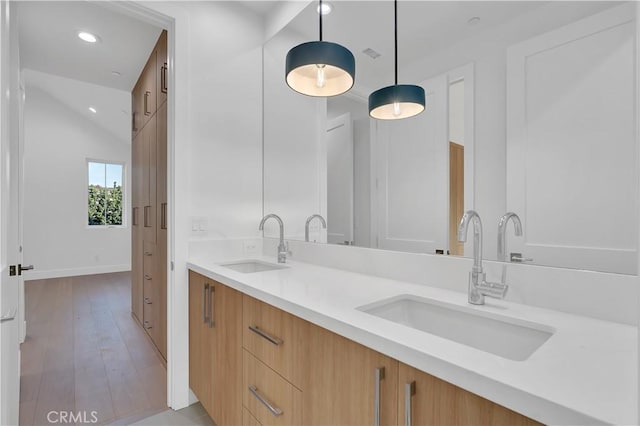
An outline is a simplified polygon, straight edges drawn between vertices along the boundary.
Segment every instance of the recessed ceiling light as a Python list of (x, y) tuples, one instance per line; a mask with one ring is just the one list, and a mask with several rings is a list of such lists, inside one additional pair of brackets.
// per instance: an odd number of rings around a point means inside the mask
[(93, 107), (89, 107), (88, 109), (90, 109), (88, 110), (95, 114), (96, 112), (97, 114), (97, 110)]
[(468, 24), (471, 25), (475, 25), (479, 23), (481, 19), (481, 18), (476, 16), (474, 17), (473, 17), (468, 20)]
[(98, 36), (95, 35), (91, 33), (84, 31), (78, 31), (77, 36), (82, 40), (89, 43), (95, 43), (99, 40)]
[(318, 6), (317, 8), (317, 12), (323, 15), (327, 15), (332, 12), (333, 7), (331, 3), (326, 2), (322, 2), (322, 6)]

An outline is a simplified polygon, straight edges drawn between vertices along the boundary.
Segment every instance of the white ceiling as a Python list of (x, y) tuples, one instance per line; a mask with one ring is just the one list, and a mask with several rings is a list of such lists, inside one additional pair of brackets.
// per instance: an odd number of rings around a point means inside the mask
[[(130, 92), (136, 81), (159, 36), (161, 29), (115, 11), (97, 2), (77, 1), (30, 1), (18, 3), (18, 15), (20, 54), (23, 67), (35, 70)], [(84, 30), (98, 35), (100, 39), (99, 43), (92, 44), (81, 41), (77, 36), (77, 30)], [(120, 77), (112, 75), (112, 70), (121, 73)]]
[[(582, 18), (620, 3), (609, 1), (398, 1), (398, 12), (399, 83), (420, 83), (410, 78), (424, 78), (465, 63), (482, 54), (481, 50), (493, 49), (506, 46)], [(393, 1), (356, 1), (334, 0), (332, 13), (325, 16), (323, 26), (324, 40), (339, 43), (350, 49), (356, 58), (356, 81), (355, 92), (362, 96), (367, 95), (373, 89), (393, 84), (394, 56)], [(309, 40), (318, 40), (318, 17), (315, 2), (309, 5), (287, 26)], [(466, 56), (454, 58), (449, 53), (456, 46), (456, 52), (461, 52), (460, 44), (466, 44)], [(379, 58), (373, 59), (361, 52), (369, 47), (381, 54)], [(467, 23), (471, 17), (479, 17), (480, 21), (474, 25)], [(423, 59), (433, 57), (432, 63)]]
[[(35, 1), (31, 2), (18, 2), (18, 18), (20, 54), (27, 94), (30, 87), (38, 87), (71, 109), (112, 134), (118, 140), (125, 143), (131, 141), (131, 92), (159, 36), (161, 29), (123, 14), (116, 13), (114, 7), (109, 8), (99, 2), (73, 1)], [(77, 36), (77, 30), (85, 30), (100, 36), (100, 42), (93, 44), (83, 42)], [(90, 105), (97, 110), (95, 114), (89, 111)], [(113, 75), (112, 71), (120, 72), (120, 76)]]
[[(45, 92), (67, 107), (86, 119), (101, 127), (114, 136), (121, 143), (131, 143), (131, 100), (129, 92), (117, 90), (94, 84), (27, 69), (22, 73), (27, 90), (26, 102), (29, 103), (29, 91), (33, 86)], [(95, 114), (88, 110), (90, 106), (97, 110)]]

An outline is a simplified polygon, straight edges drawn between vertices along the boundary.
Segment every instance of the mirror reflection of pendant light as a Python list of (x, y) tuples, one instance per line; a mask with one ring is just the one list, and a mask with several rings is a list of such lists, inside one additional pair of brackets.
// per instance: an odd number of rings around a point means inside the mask
[[(323, 41), (323, 15), (319, 12), (319, 41), (307, 42), (299, 45), (291, 49), (286, 56), (286, 83), (294, 90), (305, 95), (321, 97), (335, 96), (346, 92), (353, 86), (355, 77), (355, 59), (352, 53), (346, 48), (338, 44)], [(319, 9), (322, 10), (322, 0), (319, 0)]]
[(395, 50), (395, 84), (377, 90), (369, 95), (369, 113), (372, 118), (386, 120), (400, 119), (414, 116), (424, 111), (426, 102), (424, 89), (416, 85), (398, 85), (398, 56), (397, 15), (397, 0), (394, 0), (394, 13), (395, 17), (394, 28)]

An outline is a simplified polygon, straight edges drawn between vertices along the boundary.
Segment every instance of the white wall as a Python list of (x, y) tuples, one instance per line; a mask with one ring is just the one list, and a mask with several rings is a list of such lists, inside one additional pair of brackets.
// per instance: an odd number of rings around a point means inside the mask
[[(27, 80), (24, 125), (24, 260), (37, 268), (27, 276), (31, 279), (78, 275), (126, 270), (130, 270), (130, 230), (128, 226), (116, 228), (88, 228), (87, 223), (87, 158), (125, 163), (125, 175), (130, 167), (130, 146), (76, 112), (72, 110), (41, 89), (29, 85)], [(130, 182), (127, 175), (124, 211), (128, 211)]]

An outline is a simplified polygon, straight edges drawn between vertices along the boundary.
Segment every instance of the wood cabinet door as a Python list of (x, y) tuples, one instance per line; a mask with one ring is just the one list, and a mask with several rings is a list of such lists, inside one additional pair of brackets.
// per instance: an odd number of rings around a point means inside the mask
[(212, 280), (208, 280), (211, 293), (210, 301), (212, 308), (211, 313), (213, 320), (212, 362), (213, 376), (211, 398), (212, 411), (208, 412), (217, 425), (238, 425), (242, 423), (242, 395), (241, 391), (242, 375), (242, 293)]
[(157, 254), (156, 258), (159, 307), (160, 313), (159, 319), (158, 342), (155, 343), (166, 360), (167, 334), (167, 290), (168, 252), (167, 248), (168, 240), (168, 215), (167, 192), (167, 105), (165, 102), (158, 110), (156, 114), (157, 123), (156, 148), (156, 202), (155, 221)]
[(300, 343), (303, 347), (303, 425), (395, 425), (397, 421), (397, 405), (398, 361), (309, 323), (305, 323), (304, 339)]
[(532, 426), (540, 423), (435, 377), (399, 362), (398, 379), (398, 425), (404, 426), (423, 425), (457, 425), (472, 426), (477, 425)]
[(156, 74), (156, 88), (157, 98), (156, 100), (158, 108), (165, 102), (166, 102), (168, 89), (168, 62), (167, 39), (167, 34), (166, 30), (163, 30), (157, 43), (156, 48), (156, 64), (155, 68)]
[(189, 275), (189, 386), (198, 398), (207, 412), (212, 414), (212, 395), (211, 391), (212, 375), (212, 354), (213, 334), (207, 318), (208, 306), (208, 283), (206, 278), (190, 270)]
[(151, 54), (142, 72), (141, 78), (142, 80), (142, 126), (144, 127), (155, 113), (157, 108), (156, 100), (157, 96), (156, 91), (156, 51), (154, 50)]
[(143, 129), (142, 164), (142, 194), (141, 200), (143, 204), (142, 213), (144, 240), (150, 242), (156, 242), (156, 174), (157, 166), (156, 162), (157, 144), (157, 120), (155, 114)]

